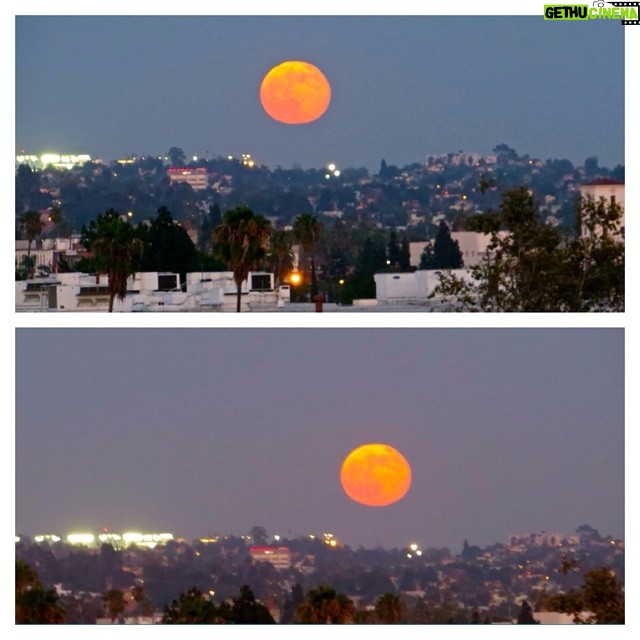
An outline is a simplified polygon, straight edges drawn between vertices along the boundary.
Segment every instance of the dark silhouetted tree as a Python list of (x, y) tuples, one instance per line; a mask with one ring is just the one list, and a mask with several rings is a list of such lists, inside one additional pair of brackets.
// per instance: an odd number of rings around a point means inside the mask
[(315, 254), (315, 250), (323, 229), (323, 226), (316, 216), (307, 213), (297, 216), (294, 221), (293, 228), (294, 234), (306, 255), (310, 258), (311, 270), (311, 295), (312, 299), (318, 294), (318, 288), (316, 275)]
[(575, 622), (581, 624), (625, 624), (624, 587), (614, 573), (607, 567), (599, 567), (587, 571), (584, 576), (584, 581), (580, 589), (548, 598), (545, 603), (546, 610), (557, 611), (573, 615)]
[(270, 222), (262, 216), (256, 216), (248, 207), (239, 207), (226, 213), (221, 224), (214, 230), (214, 251), (220, 259), (226, 263), (234, 275), (234, 279), (237, 289), (237, 298), (236, 311), (241, 312), (241, 290), (242, 284), (248, 277), (250, 271), (256, 268), (265, 257), (271, 230)]
[(179, 273), (184, 281), (187, 273), (198, 269), (197, 253), (196, 248), (185, 229), (174, 220), (169, 210), (163, 206), (158, 209), (156, 218), (152, 219), (150, 225), (141, 225), (137, 228), (138, 234), (144, 244), (141, 269), (145, 271), (151, 271)]
[(292, 271), (294, 262), (294, 255), (291, 240), (288, 232), (283, 230), (275, 230), (271, 233), (266, 260), (273, 271), (275, 283), (279, 284), (284, 281), (286, 275)]
[(98, 216), (96, 220), (91, 221), (88, 228), (83, 227), (82, 236), (82, 242), (86, 249), (92, 254), (96, 271), (107, 275), (110, 296), (109, 301), (109, 312), (113, 312), (113, 304), (116, 296), (121, 300), (125, 299), (127, 287), (127, 279), (136, 272), (142, 256), (143, 244), (137, 236), (132, 225), (114, 210), (110, 209), (104, 214)]
[(274, 624), (275, 622), (267, 607), (261, 603), (257, 602), (251, 588), (247, 585), (243, 585), (240, 590), (240, 596), (233, 599), (233, 603), (229, 620), (234, 624)]
[(376, 600), (375, 607), (375, 613), (379, 620), (384, 624), (398, 624), (402, 619), (406, 606), (397, 594), (389, 593), (384, 593)]
[(458, 242), (452, 239), (448, 225), (444, 221), (440, 221), (438, 229), (433, 244), (428, 245), (421, 256), (420, 269), (460, 269), (463, 265), (463, 259)]
[(201, 591), (193, 587), (186, 592), (182, 593), (169, 605), (165, 606), (162, 619), (162, 623), (167, 624), (219, 624), (227, 622), (230, 612), (230, 607), (224, 604), (218, 607), (203, 595)]
[(103, 598), (104, 606), (113, 624), (117, 618), (118, 619), (122, 617), (122, 615), (126, 609), (126, 601), (123, 592), (118, 589), (111, 589), (103, 594)]
[(18, 559), (15, 563), (15, 624), (63, 624), (67, 621), (65, 614), (59, 604), (57, 592), (53, 589), (46, 589), (40, 581), (37, 572), (31, 568), (33, 567)]
[(321, 585), (315, 589), (310, 590), (306, 595), (305, 600), (296, 611), (296, 621), (300, 623), (315, 624), (346, 624), (354, 622), (355, 607), (352, 601), (344, 594), (339, 594), (331, 587), (327, 585)]
[(33, 265), (30, 259), (31, 251), (31, 247), (35, 239), (41, 234), (44, 226), (40, 212), (29, 210), (21, 214), (19, 218), (20, 227), (23, 229), (27, 240), (27, 264), (29, 268), (29, 277), (33, 277)]
[(521, 605), (521, 608), (517, 620), (517, 624), (537, 624), (540, 622), (535, 619), (533, 615), (533, 611), (527, 600), (524, 600)]
[(186, 157), (184, 152), (181, 148), (175, 147), (171, 147), (167, 153), (171, 167), (183, 167), (186, 163)]

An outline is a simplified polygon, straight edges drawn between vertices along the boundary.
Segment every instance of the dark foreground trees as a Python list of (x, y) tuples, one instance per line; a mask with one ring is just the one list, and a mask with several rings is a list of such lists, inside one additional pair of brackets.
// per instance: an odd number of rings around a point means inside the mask
[(463, 257), (457, 241), (453, 240), (447, 223), (444, 220), (440, 222), (434, 241), (426, 246), (421, 256), (419, 269), (460, 269), (463, 265)]
[(113, 209), (109, 209), (105, 214), (97, 216), (96, 220), (91, 221), (88, 227), (83, 227), (82, 240), (85, 247), (93, 256), (96, 273), (108, 275), (109, 299), (109, 312), (113, 311), (114, 300), (116, 296), (121, 300), (125, 299), (127, 288), (127, 279), (136, 272), (142, 256), (143, 246), (142, 241), (136, 236), (136, 232), (131, 223)]
[(517, 618), (517, 624), (535, 624), (539, 623), (535, 619), (533, 615), (533, 611), (530, 605), (527, 600), (522, 602), (520, 611)]
[(577, 205), (578, 228), (573, 235), (565, 235), (560, 228), (547, 225), (540, 216), (538, 204), (528, 190), (523, 187), (505, 192), (498, 212), (478, 215), (469, 220), (468, 228), (490, 235), (487, 257), (481, 264), (470, 268), (471, 278), (466, 280), (451, 274), (444, 274), (431, 297), (440, 299), (448, 308), (473, 311), (552, 312), (624, 311), (624, 230), (620, 205), (582, 198)]
[(550, 597), (544, 603), (545, 608), (551, 611), (556, 611), (573, 615), (575, 622), (581, 624), (625, 624), (624, 592), (623, 586), (614, 573), (607, 567), (599, 567), (588, 571), (584, 574), (584, 581), (580, 589), (571, 591), (565, 594)]
[(256, 268), (266, 255), (271, 228), (270, 222), (262, 216), (256, 215), (247, 207), (239, 207), (226, 213), (221, 224), (214, 230), (214, 250), (217, 256), (226, 263), (234, 275), (234, 279), (237, 289), (237, 298), (236, 311), (241, 312), (241, 285), (248, 277), (250, 271)]
[(121, 618), (126, 610), (127, 606), (124, 594), (120, 589), (110, 589), (103, 594), (103, 605), (112, 623)]
[(19, 221), (20, 228), (23, 230), (27, 240), (27, 254), (25, 262), (28, 277), (33, 277), (34, 271), (34, 264), (31, 258), (31, 247), (35, 239), (42, 233), (44, 226), (39, 211), (29, 210), (20, 214)]
[(327, 585), (321, 585), (317, 588), (311, 590), (306, 594), (305, 601), (296, 609), (295, 621), (300, 623), (323, 624), (339, 624), (352, 623), (355, 615), (355, 605), (346, 595), (337, 593), (333, 588)]
[(15, 624), (63, 624), (67, 621), (64, 612), (59, 605), (57, 592), (53, 589), (48, 589), (40, 582), (36, 571), (24, 562), (17, 560), (15, 564), (16, 593), (15, 598)]
[(274, 620), (266, 606), (256, 600), (252, 590), (248, 585), (243, 585), (240, 590), (240, 595), (233, 599), (233, 605), (226, 602), (216, 605), (205, 595), (201, 591), (194, 587), (182, 594), (164, 609), (164, 614), (162, 620), (163, 624), (275, 624)]
[(180, 594), (178, 598), (172, 601), (171, 605), (165, 606), (162, 623), (167, 624), (217, 624), (224, 623), (226, 615), (228, 615), (228, 607), (222, 605), (218, 607), (212, 602), (198, 589), (194, 587), (184, 593)]
[(294, 235), (302, 247), (306, 256), (310, 259), (311, 273), (311, 299), (313, 300), (318, 293), (318, 288), (316, 272), (315, 255), (316, 246), (320, 239), (323, 230), (323, 226), (316, 216), (308, 213), (304, 213), (296, 217), (293, 224), (293, 231)]
[(137, 234), (143, 242), (144, 250), (140, 267), (142, 271), (166, 271), (180, 274), (183, 283), (187, 272), (198, 270), (199, 266), (196, 248), (183, 226), (177, 223), (168, 209), (163, 206), (158, 209), (156, 217), (147, 224), (138, 225), (136, 229)]
[(390, 593), (385, 593), (378, 598), (375, 604), (375, 611), (376, 615), (381, 622), (385, 624), (398, 624), (402, 619), (406, 606), (396, 594)]

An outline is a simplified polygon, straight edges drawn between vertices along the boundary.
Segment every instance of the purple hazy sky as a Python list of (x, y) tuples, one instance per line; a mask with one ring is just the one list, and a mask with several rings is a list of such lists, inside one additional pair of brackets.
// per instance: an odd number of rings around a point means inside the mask
[[(128, 154), (164, 154), (173, 146), (182, 148), (188, 157), (251, 154), (257, 162), (270, 166), (319, 168), (333, 161), (340, 167), (365, 167), (376, 173), (382, 159), (397, 166), (424, 161), (429, 155), (463, 150), (488, 154), (500, 142), (539, 159), (566, 158), (577, 164), (594, 155), (608, 168), (624, 163), (624, 36), (632, 27), (623, 28), (617, 20), (545, 22), (542, 3), (531, 3), (531, 16), (444, 16), (17, 16), (15, 21), (16, 51), (16, 151), (84, 153), (109, 161)], [(315, 123), (293, 126), (272, 121), (264, 112), (257, 97), (261, 80), (271, 67), (287, 59), (304, 59), (320, 67), (332, 84), (332, 102), (326, 114)], [(420, 4), (421, 9), (442, 8), (442, 3)], [(462, 3), (446, 3), (454, 14)], [(486, 10), (488, 3), (471, 3)]]
[[(620, 329), (351, 329), (21, 328), (16, 330), (16, 531), (20, 533), (121, 530), (167, 531), (190, 538), (213, 533), (244, 534), (257, 524), (271, 534), (292, 535), (331, 532), (348, 545), (401, 547), (411, 542), (460, 550), (464, 539), (482, 545), (507, 541), (509, 534), (542, 531), (569, 533), (586, 523), (604, 533), (624, 538), (624, 331)], [(339, 485), (339, 468), (348, 451), (365, 442), (385, 442), (401, 450), (413, 467), (413, 485), (403, 500), (386, 508), (365, 507), (350, 500)]]

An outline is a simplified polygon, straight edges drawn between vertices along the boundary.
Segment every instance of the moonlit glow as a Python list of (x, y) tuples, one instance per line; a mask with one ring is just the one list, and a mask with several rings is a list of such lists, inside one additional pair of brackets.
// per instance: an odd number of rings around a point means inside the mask
[(340, 479), (345, 493), (355, 501), (368, 506), (386, 506), (403, 499), (410, 487), (412, 478), (410, 465), (401, 453), (392, 447), (386, 444), (373, 443), (360, 446), (349, 453), (343, 462), (340, 474)]
[(318, 68), (308, 62), (300, 61), (286, 61), (272, 68), (265, 76), (260, 87), (260, 100), (265, 111), (271, 118), (286, 124), (305, 124), (318, 119), (327, 111), (331, 98), (331, 89), (328, 80)]

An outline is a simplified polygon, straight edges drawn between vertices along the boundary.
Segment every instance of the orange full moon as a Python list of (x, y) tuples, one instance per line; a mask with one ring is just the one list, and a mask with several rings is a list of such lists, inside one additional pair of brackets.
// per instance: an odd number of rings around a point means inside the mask
[(386, 506), (398, 501), (404, 497), (411, 485), (411, 468), (408, 462), (401, 453), (388, 444), (363, 444), (349, 453), (342, 463), (340, 478), (345, 493), (355, 501), (368, 506)]
[(311, 122), (322, 116), (328, 108), (331, 97), (331, 90), (329, 82), (322, 72), (312, 64), (302, 61), (285, 61), (271, 69), (263, 79), (260, 89), (260, 101), (267, 114), (272, 118), (285, 124), (303, 124)]

